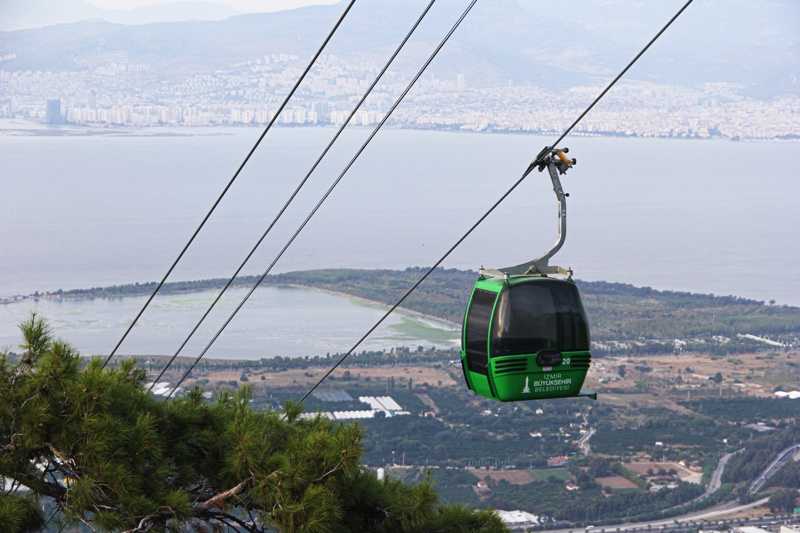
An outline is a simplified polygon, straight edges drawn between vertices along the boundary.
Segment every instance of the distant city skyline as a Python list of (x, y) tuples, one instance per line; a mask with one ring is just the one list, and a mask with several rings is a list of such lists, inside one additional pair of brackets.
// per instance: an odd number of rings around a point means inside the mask
[[(258, 12), (273, 12), (291, 9), (312, 5), (336, 4), (339, 0), (216, 0), (208, 0), (208, 3), (221, 4), (245, 13)], [(180, 3), (186, 0), (85, 0), (91, 4), (102, 9), (117, 10), (126, 10), (155, 5)]]
[[(40, 24), (45, 13), (53, 14), (52, 26), (23, 33), (6, 32), (0, 45), (0, 118), (22, 118), (97, 127), (148, 126), (259, 125), (269, 123), (332, 20), (344, 5), (264, 15), (236, 14), (231, 5), (255, 4), (254, 0), (226, 0), (222, 3), (157, 0), (115, 0), (116, 8), (149, 2), (149, 8), (105, 10), (96, 5), (110, 0), (15, 0), (1, 4), (32, 24)], [(709, 0), (701, 0), (706, 8), (690, 11), (579, 127), (581, 134), (672, 138), (797, 139), (800, 90), (795, 80), (800, 60), (791, 50), (798, 42), (785, 20), (793, 18), (791, 5), (781, 4), (766, 12), (745, 0), (731, 0), (725, 9), (711, 9)], [(618, 28), (628, 23), (629, 13), (609, 10), (606, 0), (568, 0), (589, 5), (574, 25), (552, 32), (529, 33), (542, 18), (523, 7), (536, 0), (523, 0), (479, 6), (391, 120), (404, 128), (547, 133), (562, 130), (639, 45), (633, 33), (617, 40), (580, 25), (603, 17), (609, 27)], [(280, 123), (296, 125), (338, 125), (349, 119), (353, 101), (367, 89), (395, 44), (395, 21), (416, 18), (416, 2), (364, 2), (343, 37), (317, 61), (312, 78), (282, 114)], [(429, 33), (415, 36), (417, 46), (408, 48), (352, 118), (358, 126), (376, 125), (433, 46)], [(75, 24), (72, 28), (56, 25), (54, 20), (84, 20), (104, 16), (108, 23)], [(333, 0), (274, 0), (260, 5), (292, 5)], [(173, 32), (151, 22), (170, 19)], [(775, 36), (759, 34), (763, 28), (775, 28)], [(50, 100), (59, 102), (59, 112), (47, 107)], [(445, 22), (434, 17), (431, 28)], [(329, 20), (321, 20), (317, 11), (324, 11)], [(618, 0), (628, 6), (636, 0)]]

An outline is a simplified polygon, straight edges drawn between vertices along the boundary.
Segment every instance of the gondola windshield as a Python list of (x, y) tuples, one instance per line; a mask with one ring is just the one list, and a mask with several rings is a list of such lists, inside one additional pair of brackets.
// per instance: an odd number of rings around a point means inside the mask
[(500, 293), (497, 304), (496, 316), (491, 330), (492, 346), (491, 357), (507, 355), (536, 353), (542, 350), (576, 351), (589, 349), (588, 327), (585, 313), (574, 284), (555, 280), (543, 280), (532, 283), (523, 283), (509, 286)]

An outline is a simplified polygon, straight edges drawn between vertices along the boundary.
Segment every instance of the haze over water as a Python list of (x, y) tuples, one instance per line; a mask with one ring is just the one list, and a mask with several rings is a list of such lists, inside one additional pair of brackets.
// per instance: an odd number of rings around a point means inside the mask
[[(738, 296), (800, 306), (800, 253), (797, 247), (800, 144), (572, 137), (564, 142), (579, 163), (561, 179), (569, 196), (567, 242), (553, 263), (574, 268), (577, 279), (614, 281), (662, 289)], [(163, 128), (108, 135), (18, 135), (11, 131), (25, 126), (4, 121), (0, 133), (0, 164), (3, 193), (0, 197), (0, 296), (160, 280), (261, 132), (259, 129)], [(387, 130), (380, 132), (272, 272), (335, 267), (400, 269), (434, 264), (519, 177), (539, 150), (553, 139), (533, 136)], [(279, 128), (271, 131), (170, 279), (181, 280), (228, 277), (263, 232), (335, 131), (331, 129)], [(535, 172), (443, 263), (446, 268), (502, 267), (530, 260), (550, 247), (557, 235), (556, 203), (547, 174)], [(261, 274), (348, 161), (369, 131), (350, 131), (319, 168), (243, 272)], [(17, 329), (0, 323), (0, 343)], [(12, 305), (24, 316), (25, 303)]]

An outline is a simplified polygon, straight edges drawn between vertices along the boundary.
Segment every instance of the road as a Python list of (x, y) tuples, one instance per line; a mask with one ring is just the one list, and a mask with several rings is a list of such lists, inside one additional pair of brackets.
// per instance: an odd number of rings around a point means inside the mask
[(582, 451), (583, 455), (591, 455), (591, 448), (588, 442), (591, 437), (596, 433), (596, 428), (590, 428), (588, 432), (580, 438), (578, 445), (580, 450)]
[[(614, 532), (637, 531), (650, 531), (655, 528), (664, 533), (677, 533), (686, 531), (689, 523), (709, 521), (766, 504), (769, 498), (764, 498), (747, 504), (740, 504), (736, 501), (728, 502), (709, 509), (681, 516), (662, 520), (638, 523), (631, 523), (607, 526), (603, 528), (592, 528), (592, 533), (604, 531)], [(749, 487), (749, 494), (754, 494), (796, 453), (800, 453), (800, 444), (796, 444), (781, 451), (776, 458)], [(721, 477), (725, 467), (733, 456), (744, 449), (722, 456), (711, 478), (708, 490), (694, 501), (705, 499), (721, 487)], [(791, 515), (781, 519), (771, 518), (759, 518), (737, 521), (737, 525), (752, 525), (762, 527), (766, 525), (775, 526), (783, 523), (800, 524), (800, 515)], [(586, 453), (589, 438), (595, 433), (593, 429), (581, 439), (579, 444), (582, 450)], [(583, 532), (583, 528), (554, 530), (549, 533), (570, 533)], [(713, 525), (709, 523), (709, 529), (713, 529)], [(722, 520), (719, 525), (723, 524)]]
[[(790, 515), (752, 518), (748, 519), (726, 520), (715, 521), (715, 519), (733, 512), (737, 512), (761, 505), (767, 502), (767, 498), (744, 505), (735, 505), (734, 501), (714, 509), (688, 515), (678, 518), (673, 518), (657, 521), (592, 527), (591, 533), (610, 533), (633, 532), (660, 533), (682, 533), (699, 528), (709, 530), (726, 530), (733, 526), (754, 526), (770, 530), (776, 531), (780, 525), (789, 524), (800, 525), (800, 515)], [(549, 531), (547, 533), (585, 533), (585, 528), (575, 528)]]
[(738, 453), (745, 451), (742, 449), (726, 455), (721, 458), (711, 478), (708, 489), (705, 496), (709, 495), (719, 489), (721, 485), (721, 477), (725, 467), (731, 458)]
[(706, 492), (691, 502), (690, 503), (704, 500), (721, 487), (721, 477), (725, 467), (731, 458), (738, 453), (744, 451), (744, 448), (723, 456), (720, 460), (715, 470), (712, 475)]
[(773, 475), (785, 464), (794, 453), (800, 451), (800, 444), (796, 444), (782, 451), (778, 456), (752, 484), (748, 490), (749, 495), (757, 492), (766, 482)]

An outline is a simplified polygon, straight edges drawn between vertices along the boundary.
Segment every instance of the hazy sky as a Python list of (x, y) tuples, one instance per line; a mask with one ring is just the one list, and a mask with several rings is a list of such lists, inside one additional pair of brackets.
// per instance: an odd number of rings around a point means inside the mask
[[(212, 3), (223, 4), (243, 12), (270, 12), (301, 7), (309, 5), (324, 4), (335, 4), (339, 0), (206, 0)], [(118, 9), (120, 10), (131, 9), (149, 5), (174, 3), (181, 0), (86, 0), (87, 2), (104, 9)]]

